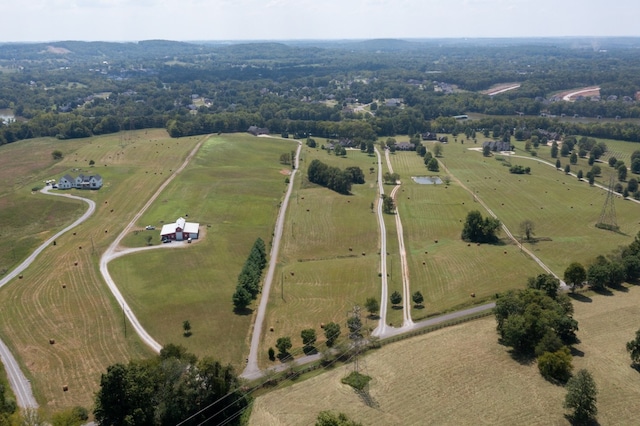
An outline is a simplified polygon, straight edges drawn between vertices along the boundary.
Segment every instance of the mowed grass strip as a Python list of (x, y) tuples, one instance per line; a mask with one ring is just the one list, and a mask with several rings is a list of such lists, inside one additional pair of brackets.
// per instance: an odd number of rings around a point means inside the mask
[[(493, 317), (488, 317), (395, 343), (367, 354), (360, 362), (362, 372), (374, 378), (369, 385), (369, 393), (376, 406), (368, 406), (350, 386), (341, 383), (341, 379), (354, 369), (351, 365), (338, 368), (308, 380), (258, 397), (254, 403), (250, 424), (255, 425), (269, 424), (286, 425), (313, 424), (318, 413), (324, 410), (343, 412), (356, 421), (369, 425), (443, 424), (462, 425), (490, 424), (495, 425), (529, 424), (534, 425), (566, 425), (562, 404), (567, 390), (543, 380), (535, 363), (523, 364), (512, 359), (507, 348), (499, 345)], [(626, 293), (615, 292), (612, 297), (596, 296), (587, 303), (574, 302), (576, 318), (580, 325), (578, 349), (582, 355), (573, 357), (574, 372), (585, 367), (593, 374), (598, 390), (598, 419), (601, 424), (634, 424), (640, 413), (636, 400), (640, 387), (638, 372), (630, 367), (630, 359), (623, 345), (634, 337), (640, 310), (640, 288), (634, 287)]]
[[(357, 150), (349, 150), (345, 159), (318, 149), (311, 149), (305, 146), (301, 155), (302, 160), (287, 214), (279, 264), (271, 290), (260, 354), (261, 366), (271, 365), (267, 358), (267, 349), (275, 346), (277, 338), (289, 336), (292, 340), (294, 353), (300, 353), (302, 345), (299, 332), (307, 328), (314, 328), (318, 336), (318, 348), (322, 347), (325, 338), (319, 324), (333, 321), (340, 324), (345, 335), (347, 312), (352, 310), (355, 304), (363, 305), (368, 297), (380, 298), (380, 279), (378, 275), (380, 265), (379, 248), (379, 233), (376, 217), (370, 208), (377, 198), (376, 181), (377, 174), (369, 172), (369, 168), (374, 166), (375, 158)], [(309, 183), (307, 177), (307, 166), (316, 158), (329, 165), (344, 169), (351, 166), (359, 166), (365, 175), (365, 184), (352, 186), (352, 195), (342, 195)], [(376, 321), (370, 321), (367, 327), (376, 327)]]
[[(252, 317), (248, 314), (238, 315), (233, 312), (232, 295), (236, 290), (237, 278), (255, 240), (260, 236), (269, 247), (279, 206), (286, 188), (285, 179), (290, 167), (279, 163), (280, 154), (296, 148), (295, 142), (241, 135), (212, 136), (202, 147), (193, 161), (167, 188), (140, 220), (139, 229), (148, 224), (161, 225), (187, 215), (187, 220), (200, 223), (201, 238), (187, 246), (178, 247), (178, 243), (169, 244), (160, 250), (130, 255), (114, 260), (109, 266), (111, 274), (145, 328), (162, 344), (174, 343), (183, 345), (199, 356), (211, 355), (225, 363), (241, 367), (248, 351), (247, 340)], [(191, 321), (192, 334), (189, 338), (184, 337), (182, 325), (185, 320)], [(145, 231), (139, 235), (154, 235), (154, 243), (158, 242), (160, 228), (155, 231)]]
[[(421, 157), (414, 152), (398, 152), (391, 155), (393, 169), (401, 175), (402, 186), (398, 193), (397, 202), (403, 225), (410, 279), (411, 293), (420, 291), (425, 298), (424, 309), (412, 309), (413, 318), (417, 320), (453, 309), (487, 300), (497, 293), (513, 287), (527, 277), (543, 273), (542, 269), (529, 258), (521, 254), (516, 246), (507, 241), (503, 244), (495, 245), (467, 243), (460, 238), (467, 213), (474, 209), (480, 210), (484, 216), (488, 215), (469, 193), (452, 179), (450, 184), (429, 185), (416, 183), (410, 177), (419, 176), (438, 176), (444, 179), (446, 172), (442, 171), (436, 173), (428, 172)], [(445, 157), (450, 150), (448, 145), (444, 149)]]
[[(48, 247), (23, 274), (23, 279), (16, 278), (0, 290), (0, 336), (12, 349), (32, 383), (37, 398), (47, 412), (80, 405), (91, 408), (101, 375), (108, 365), (150, 355), (149, 349), (141, 343), (128, 325), (126, 338), (122, 312), (102, 280), (97, 267), (101, 253), (144, 204), (148, 196), (168, 176), (167, 172), (193, 149), (199, 138), (170, 139), (165, 130), (150, 130), (117, 135), (111, 135), (77, 141), (76, 151), (63, 151), (66, 157), (54, 166), (62, 173), (101, 173), (106, 185), (98, 191), (71, 190), (67, 192), (96, 200), (97, 210), (88, 221), (58, 239), (55, 246)], [(44, 228), (47, 223), (56, 223), (58, 228), (73, 222), (85, 207), (84, 203), (73, 204), (74, 211), (55, 210), (55, 205), (70, 202), (37, 193), (25, 200), (19, 189), (15, 196), (7, 196), (12, 203), (9, 215), (19, 217), (18, 208), (25, 209), (24, 216), (34, 218), (42, 229), (33, 243), (34, 247), (54, 230)], [(50, 169), (44, 169), (41, 176), (51, 177)], [(94, 168), (88, 166), (89, 158), (97, 162)], [(164, 144), (165, 150), (159, 151), (156, 144)], [(55, 218), (54, 222), (45, 220), (49, 215)], [(61, 391), (64, 385), (68, 386), (68, 392)], [(23, 230), (33, 225), (23, 224)], [(156, 155), (163, 161), (158, 165)], [(33, 141), (21, 141), (28, 145)]]

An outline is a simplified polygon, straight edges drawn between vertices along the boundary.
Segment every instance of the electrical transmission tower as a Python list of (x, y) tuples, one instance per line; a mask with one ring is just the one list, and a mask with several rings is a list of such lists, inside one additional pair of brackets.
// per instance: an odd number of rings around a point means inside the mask
[(350, 314), (350, 336), (354, 342), (354, 354), (353, 358), (354, 372), (360, 374), (359, 368), (360, 370), (359, 361), (362, 341), (363, 337), (362, 332), (362, 324), (360, 312), (361, 308), (357, 305), (355, 305), (352, 312)]
[(609, 185), (605, 202), (598, 221), (596, 224), (596, 227), (603, 229), (614, 231), (618, 231), (619, 229), (617, 222), (614, 200), (615, 199), (614, 184), (615, 181), (613, 173), (612, 175), (611, 173)]

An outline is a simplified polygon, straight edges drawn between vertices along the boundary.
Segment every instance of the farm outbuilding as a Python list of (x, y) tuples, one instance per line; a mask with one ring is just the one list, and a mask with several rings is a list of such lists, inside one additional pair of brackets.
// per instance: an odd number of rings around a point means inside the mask
[(161, 239), (166, 239), (178, 241), (186, 240), (190, 238), (193, 239), (198, 239), (199, 233), (199, 223), (187, 222), (184, 218), (180, 217), (173, 223), (163, 225), (161, 232)]

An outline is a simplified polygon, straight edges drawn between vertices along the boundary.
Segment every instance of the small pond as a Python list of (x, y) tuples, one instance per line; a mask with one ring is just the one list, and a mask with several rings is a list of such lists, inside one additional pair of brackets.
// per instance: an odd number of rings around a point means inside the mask
[(412, 177), (412, 178), (416, 183), (421, 184), (425, 184), (429, 185), (436, 184), (441, 184), (443, 183), (441, 179), (439, 177), (435, 176), (419, 176), (417, 177)]

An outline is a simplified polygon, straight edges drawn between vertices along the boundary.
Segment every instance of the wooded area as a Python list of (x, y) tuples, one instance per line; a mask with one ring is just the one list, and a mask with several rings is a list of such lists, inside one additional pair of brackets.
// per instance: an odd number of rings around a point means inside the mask
[[(223, 45), (159, 41), (132, 43), (67, 42), (0, 45), (0, 109), (10, 109), (16, 121), (0, 124), (0, 144), (34, 137), (47, 136), (68, 139), (133, 129), (166, 127), (172, 137), (221, 132), (244, 132), (252, 125), (268, 128), (271, 133), (288, 133), (298, 137), (314, 136), (368, 141), (380, 136), (409, 135), (431, 131), (461, 133), (498, 126), (512, 134), (540, 129), (563, 134), (640, 141), (640, 126), (623, 119), (640, 118), (638, 95), (640, 91), (640, 60), (635, 50), (640, 40), (631, 38), (601, 39), (599, 49), (593, 49), (592, 40), (571, 39), (461, 40), (335, 42), (255, 43)], [(600, 86), (600, 95), (580, 98), (573, 102), (561, 100), (560, 92), (590, 86)], [(494, 85), (517, 82), (521, 87), (491, 96), (481, 93)], [(475, 112), (492, 116), (472, 123), (456, 120), (453, 116)], [(600, 121), (577, 120), (586, 116)]]

